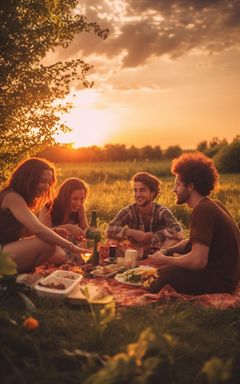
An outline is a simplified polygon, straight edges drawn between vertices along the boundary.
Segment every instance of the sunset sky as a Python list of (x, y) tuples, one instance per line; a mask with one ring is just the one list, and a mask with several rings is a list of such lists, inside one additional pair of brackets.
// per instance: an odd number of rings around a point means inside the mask
[(104, 28), (109, 28), (110, 32), (107, 40), (102, 40), (91, 33), (80, 34), (67, 49), (59, 49), (47, 56), (46, 62), (76, 58), (81, 58), (95, 67), (88, 78), (95, 81), (94, 89), (90, 90), (82, 90), (79, 84), (73, 84), (74, 101), (75, 107), (63, 120), (74, 130), (71, 134), (59, 137), (60, 142), (73, 142), (75, 146), (104, 145), (108, 143), (118, 143), (140, 147), (146, 145), (160, 145), (163, 149), (169, 146), (178, 144), (183, 148), (195, 148), (200, 141), (217, 137), (231, 141), (240, 131), (240, 0), (221, 0), (82, 0), (78, 12), (87, 16), (88, 21), (96, 21)]

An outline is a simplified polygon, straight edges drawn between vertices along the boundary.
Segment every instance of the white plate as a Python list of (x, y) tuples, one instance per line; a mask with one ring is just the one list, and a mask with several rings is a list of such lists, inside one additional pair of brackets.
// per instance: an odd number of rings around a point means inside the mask
[[(57, 270), (52, 273), (46, 277), (43, 278), (38, 281), (35, 287), (35, 288), (37, 292), (40, 296), (59, 297), (65, 297), (67, 296), (76, 288), (83, 276), (71, 271)], [(63, 284), (65, 287), (65, 289), (59, 289), (55, 288), (47, 287), (47, 285), (52, 283), (55, 284)]]
[(121, 275), (123, 274), (119, 274), (114, 277), (116, 281), (117, 281), (123, 284), (127, 285), (140, 287), (142, 284), (141, 282), (137, 283), (134, 283), (123, 280), (122, 276)]
[(124, 272), (125, 273), (117, 274), (114, 279), (121, 283), (128, 285), (139, 287), (143, 286), (142, 285), (142, 282), (136, 282), (136, 283), (125, 280), (125, 278), (128, 274), (133, 272), (137, 270), (155, 270), (157, 269), (151, 266), (146, 266), (144, 265), (139, 267), (131, 269), (130, 269)]

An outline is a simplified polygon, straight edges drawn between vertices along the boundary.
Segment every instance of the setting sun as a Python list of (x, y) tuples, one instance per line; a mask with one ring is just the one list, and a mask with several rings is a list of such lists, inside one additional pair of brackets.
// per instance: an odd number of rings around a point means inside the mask
[(70, 96), (67, 101), (71, 101), (73, 105), (72, 109), (61, 117), (61, 121), (73, 130), (68, 133), (61, 133), (55, 136), (57, 142), (62, 143), (71, 143), (75, 148), (96, 145), (101, 146), (108, 141), (111, 141), (111, 137), (113, 132), (114, 120), (112, 112), (109, 108), (104, 107), (99, 104), (99, 99), (100, 95), (94, 90), (82, 90), (84, 91), (75, 92), (76, 97)]

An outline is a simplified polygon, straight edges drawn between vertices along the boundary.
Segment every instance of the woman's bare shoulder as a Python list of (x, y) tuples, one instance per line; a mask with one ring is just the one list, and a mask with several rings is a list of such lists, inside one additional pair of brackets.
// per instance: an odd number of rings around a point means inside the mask
[(12, 191), (8, 191), (3, 198), (2, 205), (4, 207), (8, 207), (9, 205), (16, 204), (16, 203), (19, 204), (25, 203), (25, 201), (21, 195), (16, 192)]

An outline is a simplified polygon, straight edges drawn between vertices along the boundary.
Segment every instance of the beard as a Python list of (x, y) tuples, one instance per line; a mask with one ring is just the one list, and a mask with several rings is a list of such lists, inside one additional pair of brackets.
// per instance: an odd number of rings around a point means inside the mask
[(176, 203), (179, 205), (185, 204), (188, 200), (190, 196), (190, 194), (186, 187), (182, 192), (176, 195), (177, 199), (176, 198)]

